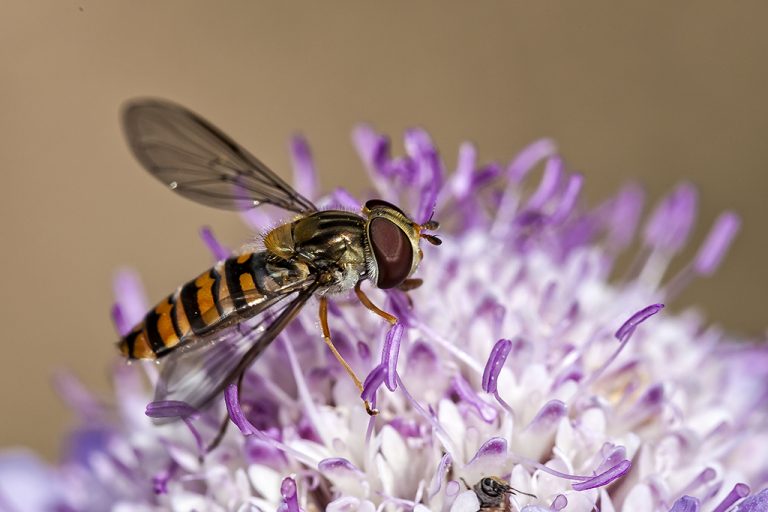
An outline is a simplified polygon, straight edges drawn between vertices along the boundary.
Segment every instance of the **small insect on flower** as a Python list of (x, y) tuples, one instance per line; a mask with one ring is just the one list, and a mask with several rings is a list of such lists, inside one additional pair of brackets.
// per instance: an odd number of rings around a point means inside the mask
[(491, 512), (509, 512), (512, 510), (509, 502), (509, 495), (519, 493), (535, 498), (537, 496), (514, 489), (500, 478), (495, 476), (490, 476), (483, 478), (471, 487), (462, 479), (462, 481), (466, 487), (474, 492), (480, 504), (480, 509)]
[[(155, 393), (155, 401), (181, 402), (171, 415), (178, 419), (204, 407), (243, 373), (288, 324), (312, 296), (319, 296), (319, 316), (324, 340), (362, 393), (363, 384), (333, 345), (327, 319), (327, 295), (353, 289), (364, 306), (394, 325), (398, 319), (374, 305), (361, 288), (362, 281), (369, 280), (380, 289), (400, 288), (408, 291), (421, 281), (410, 278), (421, 261), (420, 239), (439, 245), (440, 240), (427, 232), (438, 228), (437, 222), (430, 220), (418, 225), (396, 206), (377, 198), (366, 203), (359, 214), (338, 210), (321, 211), (266, 166), (213, 125), (187, 109), (167, 101), (141, 100), (130, 103), (124, 112), (124, 130), (133, 153), (146, 170), (174, 192), (204, 205), (230, 210), (246, 210), (267, 203), (298, 214), (292, 221), (278, 226), (265, 234), (263, 251), (245, 245), (240, 253), (221, 261), (162, 300), (118, 344), (123, 355), (130, 359), (164, 359), (164, 364)], [(369, 415), (377, 414), (368, 401), (364, 401)]]

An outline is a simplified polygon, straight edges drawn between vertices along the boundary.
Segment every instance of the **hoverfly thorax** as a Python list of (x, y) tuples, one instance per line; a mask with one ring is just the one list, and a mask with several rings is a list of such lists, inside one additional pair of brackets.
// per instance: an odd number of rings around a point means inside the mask
[[(376, 199), (367, 201), (363, 209), (363, 213), (367, 218), (365, 228), (365, 236), (368, 247), (368, 274), (370, 279), (378, 288), (385, 289), (397, 287), (415, 272), (422, 258), (423, 254), (420, 248), (421, 231), (427, 227), (415, 223), (411, 220), (397, 207), (385, 201)], [(430, 228), (435, 223), (430, 221)]]

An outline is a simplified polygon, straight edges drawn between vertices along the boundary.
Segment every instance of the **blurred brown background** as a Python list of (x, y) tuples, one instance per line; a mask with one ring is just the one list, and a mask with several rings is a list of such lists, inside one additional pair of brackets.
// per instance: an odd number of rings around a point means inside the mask
[(210, 210), (175, 197), (140, 170), (127, 151), (118, 126), (118, 107), (125, 99), (143, 94), (171, 98), (202, 113), (288, 177), (287, 137), (298, 128), (310, 138), (326, 189), (342, 182), (359, 193), (367, 182), (349, 142), (349, 131), (357, 121), (368, 120), (394, 136), (415, 123), (430, 129), (451, 166), (460, 140), (474, 139), (484, 160), (507, 160), (523, 145), (544, 134), (556, 138), (570, 163), (587, 174), (587, 196), (595, 201), (632, 177), (640, 180), (654, 200), (680, 180), (691, 180), (701, 188), (701, 211), (696, 237), (699, 241), (719, 211), (732, 207), (744, 217), (744, 228), (724, 267), (714, 278), (696, 283), (676, 304), (698, 304), (712, 320), (736, 332), (759, 336), (766, 325), (764, 296), (768, 286), (765, 201), (768, 190), (768, 70), (766, 66), (768, 3), (652, 2), (620, 7), (613, 2), (389, 2), (382, 4), (351, 2), (93, 2), (88, 0), (4, 2), (0, 22), (0, 166), (3, 178), (2, 221), (2, 333), (0, 358), (0, 446), (25, 444), (53, 457), (69, 417), (49, 381), (56, 368), (70, 368), (92, 388), (108, 393), (108, 366), (114, 359), (110, 279), (117, 266), (129, 265), (141, 270), (153, 301), (210, 264), (197, 236), (198, 227), (208, 223), (231, 246), (249, 236), (237, 216)]

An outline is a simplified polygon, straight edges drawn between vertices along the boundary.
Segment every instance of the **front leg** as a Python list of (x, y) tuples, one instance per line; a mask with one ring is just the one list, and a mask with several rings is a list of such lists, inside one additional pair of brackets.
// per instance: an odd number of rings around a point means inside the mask
[[(320, 297), (319, 313), (320, 321), (324, 340), (327, 345), (333, 354), (346, 371), (362, 395), (363, 390), (363, 386), (361, 381), (350, 366), (336, 348), (331, 340), (330, 331), (327, 318), (327, 312), (328, 306), (327, 297)], [(372, 408), (368, 401), (364, 399), (364, 406), (367, 413), (371, 416), (378, 414), (378, 410)]]
[(355, 285), (354, 289), (357, 296), (360, 301), (366, 308), (388, 321), (391, 325), (395, 325), (398, 320), (395, 316), (381, 309), (374, 304), (361, 289), (361, 280)]

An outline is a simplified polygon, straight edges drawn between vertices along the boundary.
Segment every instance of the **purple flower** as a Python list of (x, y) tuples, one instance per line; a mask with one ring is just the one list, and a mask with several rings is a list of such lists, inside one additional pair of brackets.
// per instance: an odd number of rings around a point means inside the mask
[[(768, 346), (733, 340), (687, 311), (679, 314), (663, 309), (692, 279), (715, 272), (740, 225), (733, 212), (720, 216), (692, 262), (666, 281), (665, 273), (693, 230), (697, 193), (691, 184), (680, 185), (642, 221), (643, 192), (630, 185), (592, 210), (583, 204), (583, 176), (572, 171), (549, 139), (533, 143), (508, 164), (480, 164), (473, 145), (463, 144), (452, 174), (424, 130), (407, 131), (404, 155), (393, 155), (389, 139), (367, 126), (355, 130), (354, 141), (380, 198), (395, 202), (421, 223), (433, 214), (441, 223), (442, 247), (427, 246), (418, 276), (425, 284), (406, 295), (371, 289), (372, 300), (398, 314), (400, 322), (391, 327), (347, 296), (332, 296), (330, 325), (338, 346), (355, 371), (366, 376), (363, 394), (381, 413), (370, 418), (360, 406), (359, 392), (321, 342), (314, 307), (304, 311), (211, 410), (197, 411), (180, 402), (148, 403), (158, 374), (155, 365), (120, 366), (114, 371), (118, 397), (113, 408), (93, 398), (69, 377), (60, 379), (62, 393), (84, 422), (68, 441), (65, 460), (55, 468), (13, 452), (0, 456), (0, 509), (21, 510), (307, 510), (378, 510), (451, 511), (476, 510), (481, 504), (472, 487), (486, 477), (494, 476), (514, 487), (514, 509), (528, 512), (609, 510), (694, 512), (700, 510), (765, 511), (768, 461)], [(122, 273), (116, 285), (115, 323), (122, 333), (141, 316), (147, 305), (135, 274)], [(296, 185), (305, 195), (316, 197), (315, 166), (307, 142), (298, 136), (291, 145)], [(611, 280), (614, 261), (634, 240), (641, 225), (641, 246), (625, 279)], [(316, 203), (357, 209), (362, 201), (339, 188)], [(216, 260), (230, 253), (207, 229), (202, 238)], [(245, 216), (251, 225), (280, 222), (272, 211), (258, 210)], [(147, 414), (157, 419), (182, 413), (183, 421), (155, 425)], [(526, 183), (537, 164), (545, 167), (539, 184)]]

